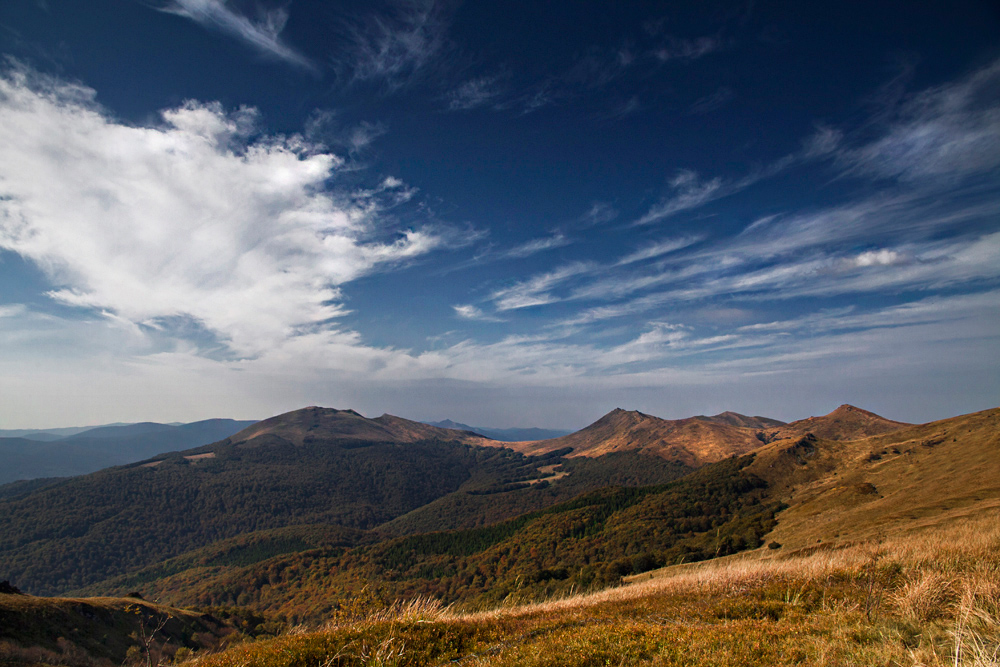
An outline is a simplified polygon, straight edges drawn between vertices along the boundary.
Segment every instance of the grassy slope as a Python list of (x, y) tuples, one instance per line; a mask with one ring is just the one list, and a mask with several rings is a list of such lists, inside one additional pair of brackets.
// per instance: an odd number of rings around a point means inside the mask
[[(340, 652), (340, 664), (371, 664), (376, 653), (394, 653), (395, 665), (445, 664), (462, 659), (486, 665), (650, 665), (919, 664), (994, 665), (1000, 646), (1000, 410), (992, 410), (855, 441), (802, 438), (774, 443), (759, 451), (748, 471), (770, 481), (772, 498), (790, 503), (770, 537), (784, 542), (784, 548), (753, 551), (702, 563), (671, 567), (631, 577), (634, 585), (555, 603), (502, 609), (492, 614), (453, 615), (424, 625), (410, 621), (345, 623), (305, 639), (281, 639), (207, 660), (206, 667), (229, 664), (237, 655), (241, 664), (282, 665)], [(277, 657), (271, 650), (284, 641), (289, 661)], [(638, 517), (622, 515), (622, 524), (636, 525)]]
[(960, 516), (988, 511), (1000, 497), (1000, 408), (897, 430), (891, 433), (854, 441), (818, 440), (814, 442), (786, 441), (772, 444), (758, 452), (752, 471), (771, 482), (779, 498), (788, 504), (769, 540), (775, 540), (789, 549), (809, 548), (821, 542), (859, 540)]
[(761, 560), (754, 554), (675, 568), (656, 578), (594, 594), (476, 614), (455, 614), (420, 602), (371, 613), (336, 616), (323, 628), (234, 647), (199, 659), (196, 667), (277, 667), (394, 665), (398, 667), (461, 664), (537, 667), (671, 666), (762, 667), (793, 665), (954, 665), (964, 667), (995, 665), (1000, 644), (1000, 522), (994, 514), (956, 525), (925, 530), (918, 540), (905, 537), (840, 550), (834, 553)]
[(122, 665), (129, 653), (142, 648), (141, 637), (143, 633), (156, 639), (157, 654), (172, 655), (181, 647), (191, 650), (215, 649), (237, 638), (238, 631), (234, 627), (214, 616), (157, 605), (133, 598), (41, 598), (23, 595), (0, 594), (0, 662), (87, 665), (99, 659)]

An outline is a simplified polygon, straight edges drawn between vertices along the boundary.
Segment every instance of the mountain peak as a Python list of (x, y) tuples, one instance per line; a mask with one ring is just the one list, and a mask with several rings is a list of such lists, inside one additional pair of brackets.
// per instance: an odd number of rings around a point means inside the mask
[(572, 451), (569, 456), (595, 457), (618, 452), (634, 451), (659, 457), (693, 467), (745, 453), (760, 446), (762, 442), (756, 436), (755, 431), (742, 425), (704, 417), (696, 417), (678, 420), (666, 420), (634, 410), (616, 408), (587, 427), (567, 436), (540, 441), (520, 443), (514, 448), (528, 454), (539, 454), (569, 447)]
[(300, 445), (317, 440), (356, 440), (378, 442), (396, 442), (405, 443), (431, 439), (461, 441), (477, 445), (482, 438), (458, 431), (436, 427), (387, 414), (374, 419), (369, 419), (352, 409), (339, 409), (311, 406), (276, 416), (258, 423), (230, 437), (232, 443), (241, 443), (265, 436), (276, 437)]
[(732, 411), (726, 411), (710, 417), (697, 417), (707, 421), (743, 428), (765, 429), (778, 427), (784, 425), (784, 422), (766, 417), (756, 416), (751, 417)]
[(849, 404), (843, 404), (828, 414), (822, 416), (809, 418), (790, 423), (777, 430), (778, 438), (797, 437), (810, 432), (823, 439), (838, 440), (853, 440), (891, 432), (912, 425), (907, 423), (890, 420), (874, 413)]

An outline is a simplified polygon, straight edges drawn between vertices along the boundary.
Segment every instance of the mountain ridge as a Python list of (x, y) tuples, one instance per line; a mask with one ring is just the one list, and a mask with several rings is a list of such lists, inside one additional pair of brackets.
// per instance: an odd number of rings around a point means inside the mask
[(778, 420), (756, 416), (752, 417), (729, 411), (712, 416), (701, 415), (673, 420), (667, 420), (640, 412), (616, 408), (585, 428), (566, 436), (546, 440), (509, 443), (510, 447), (523, 453), (535, 455), (569, 447), (573, 450), (567, 456), (600, 456), (614, 452), (634, 450), (695, 467), (751, 452), (772, 441), (814, 433), (819, 437), (838, 440), (854, 439), (891, 432), (912, 425), (886, 419), (874, 413), (845, 404), (826, 415), (785, 423)]
[(232, 444), (242, 444), (267, 435), (280, 438), (298, 445), (304, 444), (311, 438), (324, 437), (350, 440), (407, 443), (436, 438), (459, 441), (468, 444), (477, 444), (488, 439), (477, 433), (441, 428), (387, 414), (374, 418), (367, 418), (352, 409), (339, 409), (311, 406), (275, 416), (256, 423), (228, 438)]
[(227, 419), (210, 419), (181, 425), (160, 424), (153, 422), (97, 427), (49, 441), (26, 438), (0, 438), (0, 459), (4, 464), (0, 470), (0, 485), (17, 481), (54, 477), (70, 477), (90, 473), (116, 465), (127, 465), (165, 452), (188, 449), (216, 442), (254, 423)]
[(736, 455), (742, 455), (763, 444), (753, 429), (736, 427), (704, 417), (693, 417), (677, 420), (666, 420), (640, 412), (616, 408), (585, 428), (567, 436), (541, 441), (511, 444), (512, 448), (527, 454), (538, 454), (569, 447), (573, 450), (568, 456), (601, 456), (609, 453), (633, 450), (695, 467)]
[(557, 429), (546, 429), (534, 427), (518, 428), (520, 427), (500, 428), (473, 426), (447, 419), (440, 421), (424, 421), (430, 425), (445, 428), (470, 431), (501, 442), (517, 442), (549, 439), (569, 435), (572, 431)]
[(826, 415), (810, 417), (785, 424), (769, 434), (770, 440), (804, 436), (807, 433), (812, 433), (819, 438), (835, 440), (852, 440), (879, 435), (915, 425), (913, 424), (891, 420), (877, 414), (849, 404), (843, 404)]

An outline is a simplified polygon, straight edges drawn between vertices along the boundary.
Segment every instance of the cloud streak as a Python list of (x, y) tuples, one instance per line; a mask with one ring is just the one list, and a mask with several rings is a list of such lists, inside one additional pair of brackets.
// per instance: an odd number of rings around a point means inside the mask
[(170, 0), (169, 4), (160, 8), (161, 11), (187, 18), (207, 28), (217, 30), (236, 38), (255, 49), (260, 53), (314, 73), (318, 72), (316, 65), (309, 59), (282, 41), (280, 35), (288, 21), (288, 11), (283, 7), (262, 10), (260, 18), (254, 20), (235, 9), (225, 0)]
[(343, 72), (347, 79), (354, 82), (375, 82), (392, 91), (402, 87), (419, 77), (435, 60), (445, 48), (448, 24), (444, 4), (435, 0), (396, 0), (387, 13), (370, 16), (347, 27), (343, 36), (344, 46), (333, 65)]

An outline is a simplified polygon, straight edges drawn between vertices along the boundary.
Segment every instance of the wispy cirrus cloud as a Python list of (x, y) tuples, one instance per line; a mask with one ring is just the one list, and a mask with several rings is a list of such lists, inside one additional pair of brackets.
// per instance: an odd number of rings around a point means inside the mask
[(711, 94), (698, 99), (693, 103), (689, 109), (689, 113), (694, 114), (705, 114), (720, 109), (729, 103), (735, 96), (734, 90), (727, 86), (722, 86)]
[(913, 181), (927, 178), (955, 180), (972, 174), (989, 172), (1000, 167), (1000, 59), (959, 81), (932, 88), (902, 99), (895, 107), (885, 111), (884, 133), (873, 140), (857, 145), (841, 145), (836, 154), (837, 165), (847, 174)]
[(919, 180), (939, 179), (929, 187), (949, 188), (970, 176), (986, 174), (1000, 167), (1000, 103), (996, 92), (1000, 87), (1000, 61), (996, 61), (960, 80), (923, 91), (895, 102), (895, 108), (882, 111), (881, 131), (872, 138), (870, 127), (864, 137), (852, 138), (849, 133), (827, 126), (819, 126), (814, 134), (806, 140), (800, 150), (737, 179), (718, 177), (704, 178), (691, 169), (680, 169), (668, 181), (669, 193), (635, 221), (636, 226), (662, 221), (684, 211), (692, 210), (741, 191), (792, 166), (811, 161), (830, 159), (841, 176), (893, 179), (912, 184)]
[(501, 76), (481, 76), (467, 80), (448, 93), (447, 98), (449, 111), (465, 111), (491, 105), (500, 99), (503, 93)]
[(242, 41), (262, 54), (315, 73), (319, 70), (312, 61), (282, 41), (280, 36), (288, 20), (288, 11), (285, 6), (260, 9), (258, 18), (254, 19), (237, 10), (226, 0), (171, 0), (158, 8), (162, 11), (184, 17), (192, 20), (206, 28), (218, 30)]
[(605, 224), (614, 220), (619, 216), (619, 212), (607, 202), (594, 202), (583, 216), (581, 216), (580, 221), (584, 226), (590, 227)]
[(705, 179), (690, 171), (680, 171), (671, 181), (672, 193), (636, 222), (646, 225), (733, 193), (790, 166), (812, 160), (828, 160), (837, 175), (893, 180), (873, 192), (825, 208), (768, 215), (749, 225), (742, 233), (696, 245), (685, 239), (665, 239), (624, 256), (614, 265), (588, 264), (588, 271), (551, 269), (495, 296), (515, 296), (518, 304), (543, 305), (567, 301), (602, 302), (551, 324), (572, 327), (657, 311), (669, 306), (722, 298), (760, 301), (799, 298), (966, 289), (983, 290), (1000, 281), (1000, 235), (990, 221), (1000, 220), (1000, 190), (990, 176), (1000, 171), (1000, 153), (990, 133), (1000, 118), (1000, 99), (990, 93), (1000, 85), (1000, 63), (994, 63), (959, 81), (905, 98), (900, 110), (890, 115), (878, 134), (861, 141), (846, 132), (822, 126), (794, 153), (739, 180)]
[(652, 54), (659, 62), (664, 63), (675, 60), (690, 61), (698, 59), (722, 49), (724, 45), (723, 41), (717, 36), (705, 36), (697, 38), (679, 38), (670, 36), (659, 46), (653, 49)]
[(469, 304), (451, 306), (459, 318), (468, 320), (490, 322), (498, 322), (503, 321), (501, 318), (484, 313), (481, 309), (476, 306)]
[[(618, 277), (605, 277), (619, 268), (642, 263), (697, 243), (700, 239), (695, 236), (662, 240), (650, 244), (609, 263), (595, 262), (574, 262), (566, 264), (493, 292), (489, 297), (498, 311), (513, 310), (533, 306), (545, 305), (569, 299), (577, 300), (589, 296), (588, 290), (596, 287), (603, 292), (605, 286), (612, 283), (621, 287), (621, 282)], [(567, 285), (581, 282), (585, 284), (568, 293), (554, 294), (557, 288), (567, 289)], [(541, 240), (540, 249), (547, 249), (550, 242), (557, 241), (563, 243), (563, 237), (559, 236)], [(639, 288), (634, 285), (625, 293)], [(663, 277), (656, 277), (651, 280), (658, 281)], [(526, 249), (535, 249), (521, 246)]]
[(572, 240), (564, 234), (560, 233), (556, 233), (549, 236), (529, 240), (519, 245), (513, 247), (501, 253), (502, 258), (517, 259), (525, 258), (548, 250), (565, 246), (571, 244)]
[(662, 221), (682, 212), (696, 209), (713, 201), (735, 194), (762, 180), (778, 174), (802, 159), (802, 153), (795, 153), (781, 158), (762, 168), (755, 169), (741, 178), (733, 179), (718, 176), (706, 179), (693, 170), (685, 169), (678, 170), (668, 181), (669, 193), (632, 224), (640, 226)]
[(635, 221), (635, 225), (645, 225), (662, 220), (682, 211), (696, 208), (708, 202), (734, 191), (733, 185), (724, 183), (723, 178), (717, 177), (706, 180), (700, 179), (697, 173), (691, 170), (684, 169), (677, 172), (668, 183), (671, 194), (650, 208), (648, 212)]
[(635, 251), (621, 258), (614, 263), (618, 266), (622, 266), (644, 261), (662, 256), (690, 246), (704, 239), (699, 236), (684, 236), (686, 237), (670, 238), (649, 244), (639, 248)]
[(334, 60), (334, 66), (347, 81), (377, 83), (391, 91), (406, 85), (421, 76), (447, 46), (448, 8), (439, 0), (392, 0), (385, 12), (370, 15), (347, 26), (342, 37), (343, 44)]
[(551, 290), (574, 277), (591, 272), (595, 266), (591, 263), (580, 262), (565, 265), (493, 292), (490, 297), (498, 311), (513, 310), (552, 303), (561, 299), (551, 293)]

